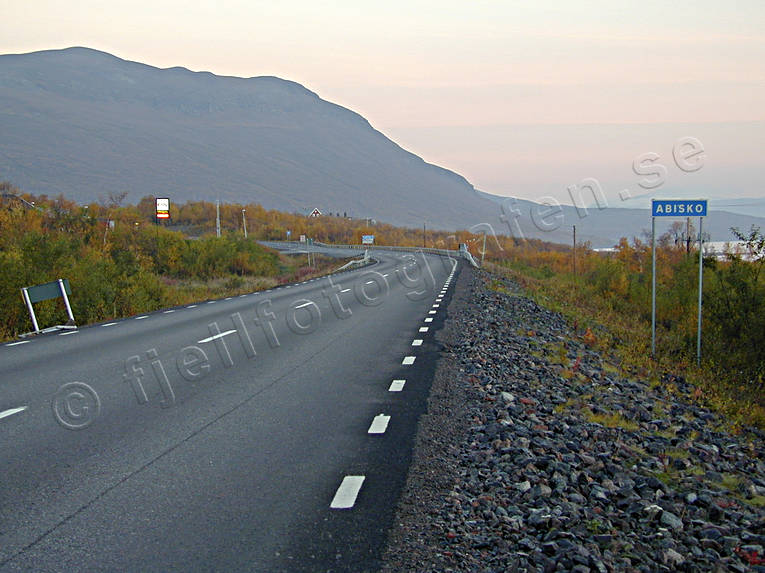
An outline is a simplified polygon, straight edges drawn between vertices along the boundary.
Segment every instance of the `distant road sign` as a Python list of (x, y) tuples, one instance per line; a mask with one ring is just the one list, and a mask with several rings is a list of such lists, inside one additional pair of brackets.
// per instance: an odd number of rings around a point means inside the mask
[(309, 216), (312, 217), (317, 217), (322, 215), (321, 211), (318, 208), (314, 208), (312, 212), (311, 212)]
[(156, 219), (170, 219), (169, 204), (169, 198), (156, 198)]
[(374, 243), (375, 236), (373, 235), (362, 235), (362, 244), (365, 245), (373, 245)]
[(700, 217), (707, 216), (707, 200), (666, 200), (652, 199), (652, 217), (664, 216), (675, 217), (687, 217), (696, 216)]

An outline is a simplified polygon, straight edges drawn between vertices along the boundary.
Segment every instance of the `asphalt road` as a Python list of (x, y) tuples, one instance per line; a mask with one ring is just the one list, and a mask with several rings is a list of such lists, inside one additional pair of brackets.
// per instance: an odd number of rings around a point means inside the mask
[(442, 325), (458, 261), (433, 255), (373, 252), (378, 263), (358, 270), (259, 293), (175, 308), (0, 346), (0, 571), (358, 571), (375, 570), (408, 465), (417, 417), (423, 412), (438, 352), (432, 333)]

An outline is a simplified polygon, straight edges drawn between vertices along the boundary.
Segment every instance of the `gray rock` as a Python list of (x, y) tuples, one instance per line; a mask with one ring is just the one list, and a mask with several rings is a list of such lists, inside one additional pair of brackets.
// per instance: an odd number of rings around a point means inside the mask
[(679, 553), (673, 549), (669, 548), (664, 551), (662, 556), (664, 564), (674, 568), (681, 566), (685, 562), (685, 558)]

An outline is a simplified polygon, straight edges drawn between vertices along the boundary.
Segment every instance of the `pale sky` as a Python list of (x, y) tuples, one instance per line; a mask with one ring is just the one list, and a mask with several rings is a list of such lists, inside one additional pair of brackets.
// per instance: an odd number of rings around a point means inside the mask
[[(220, 1), (210, 4), (177, 0), (78, 0), (3, 0), (0, 4), (0, 53), (19, 53), (79, 45), (107, 51), (119, 57), (161, 67), (178, 66), (243, 77), (273, 75), (301, 83), (322, 97), (363, 114), (373, 126), (426, 160), (459, 172), (482, 191), (535, 199), (549, 195), (569, 204), (567, 186), (586, 178), (597, 178), (612, 201), (624, 187), (637, 196), (639, 176), (631, 170), (634, 157), (654, 151), (668, 170), (667, 182), (655, 195), (689, 194), (697, 196), (763, 198), (765, 131), (765, 3), (761, 0), (729, 1), (552, 1), (344, 0)], [(672, 164), (672, 145), (682, 136), (696, 136), (704, 145), (707, 159), (703, 169), (689, 175)]]

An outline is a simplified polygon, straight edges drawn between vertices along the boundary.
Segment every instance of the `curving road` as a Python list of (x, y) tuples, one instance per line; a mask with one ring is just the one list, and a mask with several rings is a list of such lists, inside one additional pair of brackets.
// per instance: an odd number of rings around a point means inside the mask
[(0, 571), (240, 571), (374, 571), (406, 473), (417, 417), (423, 412), (438, 351), (432, 335), (443, 323), (450, 285), (459, 269), (456, 260), (432, 255), (370, 251), (378, 262), (362, 269), (263, 292), (180, 307), (0, 346)]

